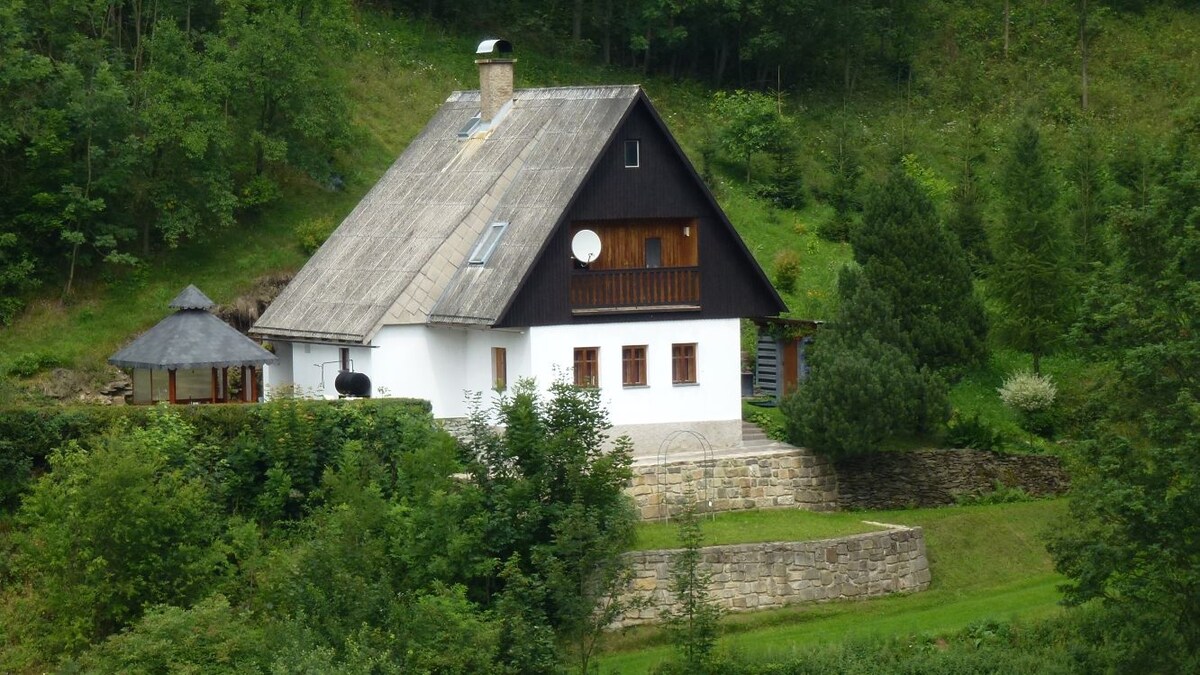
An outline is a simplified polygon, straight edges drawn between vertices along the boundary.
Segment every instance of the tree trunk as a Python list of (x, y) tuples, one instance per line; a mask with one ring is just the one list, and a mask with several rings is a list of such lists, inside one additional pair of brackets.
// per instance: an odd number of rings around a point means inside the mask
[(1080, 27), (1079, 31), (1081, 55), (1081, 109), (1086, 112), (1089, 106), (1088, 90), (1089, 86), (1088, 79), (1088, 75), (1089, 41), (1087, 35), (1087, 27), (1088, 5), (1087, 0), (1081, 0), (1080, 19)]

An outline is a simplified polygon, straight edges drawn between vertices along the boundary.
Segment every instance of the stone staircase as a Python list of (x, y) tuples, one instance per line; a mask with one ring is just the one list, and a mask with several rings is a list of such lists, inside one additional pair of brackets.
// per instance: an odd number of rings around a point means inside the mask
[(766, 434), (760, 427), (753, 423), (742, 420), (742, 439), (741, 448), (748, 450), (752, 450), (760, 448), (773, 448), (778, 447), (779, 443), (773, 439), (769, 438)]

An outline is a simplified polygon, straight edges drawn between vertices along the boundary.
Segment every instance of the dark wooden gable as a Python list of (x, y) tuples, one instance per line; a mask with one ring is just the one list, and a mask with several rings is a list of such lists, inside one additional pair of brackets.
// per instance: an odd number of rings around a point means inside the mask
[[(625, 321), (767, 317), (787, 309), (643, 93), (636, 101), (599, 158), (496, 326), (508, 327)], [(573, 314), (570, 293), (572, 271), (571, 236), (579, 223), (623, 222), (646, 221), (668, 223), (695, 223), (693, 236), (698, 236), (699, 309), (679, 311), (649, 311)], [(626, 140), (639, 141), (639, 167), (626, 168)]]

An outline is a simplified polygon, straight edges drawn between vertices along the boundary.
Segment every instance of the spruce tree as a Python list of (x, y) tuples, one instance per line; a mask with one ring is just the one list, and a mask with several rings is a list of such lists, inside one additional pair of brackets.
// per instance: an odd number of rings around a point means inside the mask
[(985, 349), (986, 323), (981, 303), (974, 293), (972, 277), (965, 255), (958, 243), (938, 222), (934, 205), (913, 179), (897, 165), (891, 171), (887, 180), (870, 191), (865, 207), (863, 226), (855, 231), (851, 241), (856, 261), (861, 265), (866, 282), (887, 296), (896, 320), (912, 344), (916, 365), (936, 369), (964, 366), (981, 360)]
[(989, 278), (989, 291), (999, 307), (999, 327), (1002, 335), (1012, 346), (1032, 353), (1034, 373), (1040, 373), (1040, 361), (1062, 334), (1068, 318), (1068, 303), (1071, 284), (1069, 245), (1064, 224), (1057, 210), (1058, 193), (1042, 148), (1038, 131), (1030, 119), (1025, 119), (1017, 128), (1002, 168), (1002, 187), (1004, 195), (1003, 219), (997, 231), (994, 246), (995, 263)]
[(968, 125), (967, 136), (960, 159), (961, 171), (959, 181), (951, 197), (951, 210), (947, 220), (947, 228), (954, 234), (965, 253), (973, 270), (977, 273), (991, 260), (991, 252), (984, 223), (983, 213), (985, 204), (985, 197), (979, 174), (979, 165), (983, 162), (984, 154), (979, 141), (978, 121), (974, 119)]

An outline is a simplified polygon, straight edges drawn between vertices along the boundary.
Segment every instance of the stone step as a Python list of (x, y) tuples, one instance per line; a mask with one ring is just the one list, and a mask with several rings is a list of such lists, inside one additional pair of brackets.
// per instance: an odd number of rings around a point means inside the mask
[(759, 448), (773, 446), (778, 443), (774, 440), (766, 437), (759, 439), (743, 439), (742, 447), (747, 449), (752, 448)]

